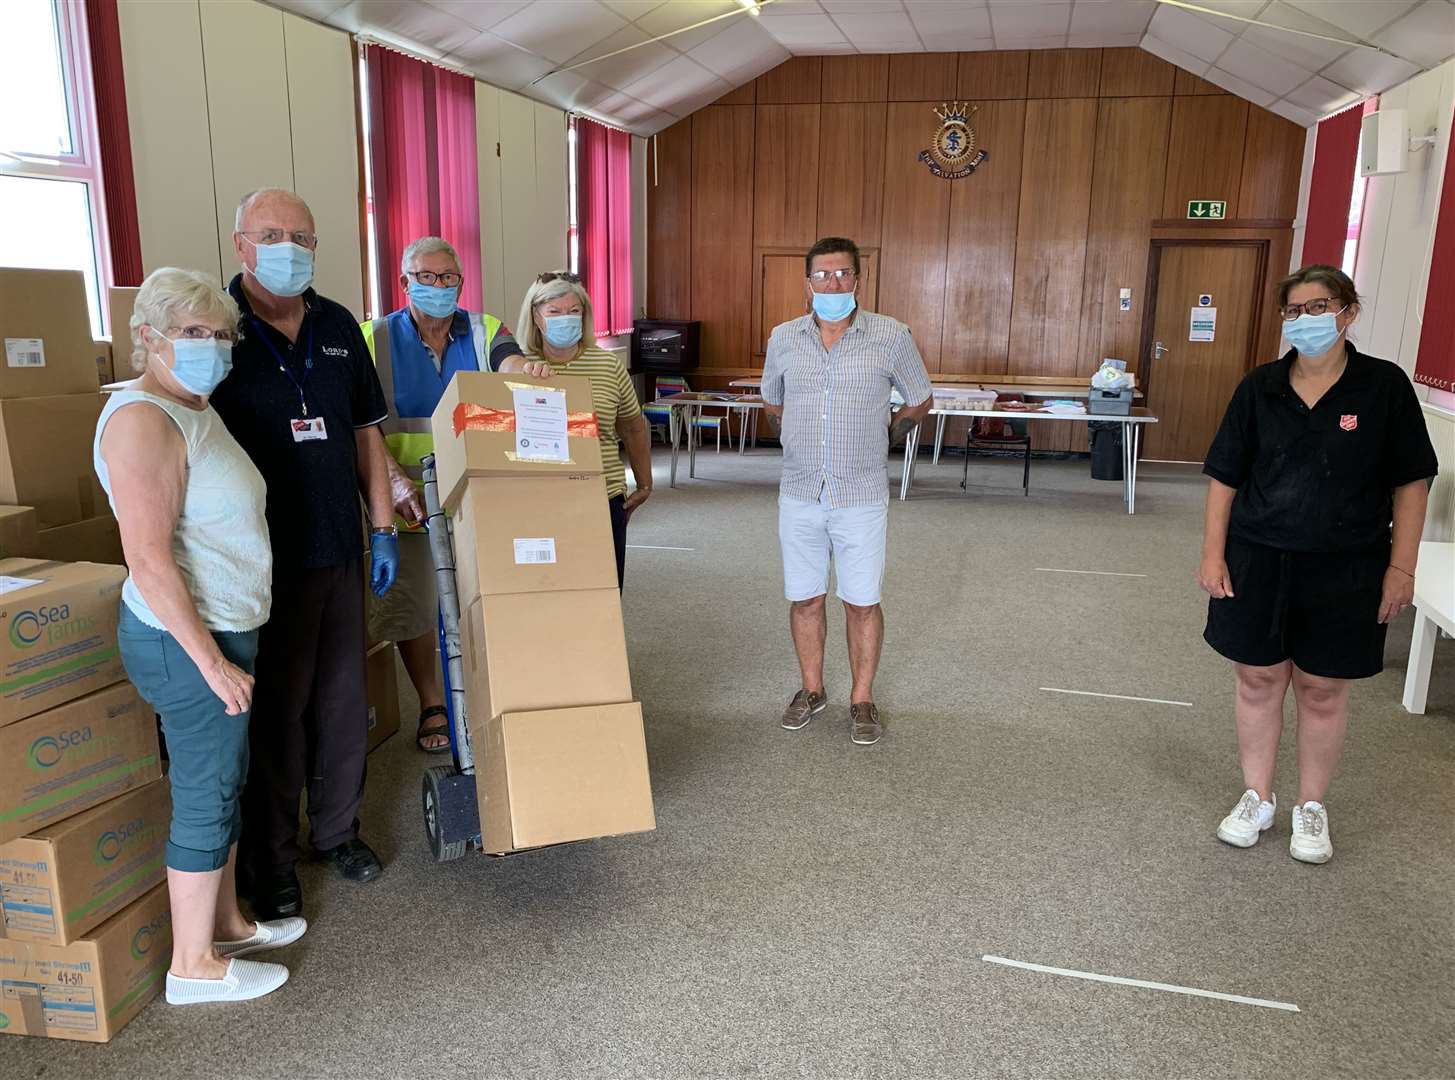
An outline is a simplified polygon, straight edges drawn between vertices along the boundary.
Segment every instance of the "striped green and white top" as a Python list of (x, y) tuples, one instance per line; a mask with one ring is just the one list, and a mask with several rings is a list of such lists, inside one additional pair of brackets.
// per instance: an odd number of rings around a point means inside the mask
[[(621, 457), (616, 428), (619, 420), (640, 416), (643, 411), (623, 362), (613, 353), (597, 346), (584, 347), (573, 360), (566, 364), (546, 358), (558, 374), (589, 377), (592, 385), (593, 403), (600, 434), (601, 450), (607, 488), (608, 497), (625, 494), (625, 466)], [(526, 360), (541, 360), (540, 356), (528, 353)]]

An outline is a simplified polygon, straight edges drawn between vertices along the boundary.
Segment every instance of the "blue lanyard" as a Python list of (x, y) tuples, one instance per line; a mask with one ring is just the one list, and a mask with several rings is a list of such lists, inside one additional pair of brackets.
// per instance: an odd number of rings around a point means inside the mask
[(313, 366), (312, 358), (313, 336), (313, 324), (310, 320), (304, 364), (304, 373), (301, 380), (296, 376), (271, 340), (262, 322), (255, 316), (250, 317), (257, 330), (259, 337), (273, 356), (280, 370), (295, 386), (299, 393), (301, 410), (304, 417), (308, 417), (308, 407), (306, 402), (305, 387)]

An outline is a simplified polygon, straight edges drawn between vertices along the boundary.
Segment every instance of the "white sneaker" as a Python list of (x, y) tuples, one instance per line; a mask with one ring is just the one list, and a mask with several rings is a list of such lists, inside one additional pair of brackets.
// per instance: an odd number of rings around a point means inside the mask
[(242, 959), (231, 959), (228, 964), (227, 973), (223, 979), (197, 979), (181, 977), (168, 972), (165, 992), (167, 1003), (175, 1005), (184, 1005), (215, 1002), (239, 1002), (261, 997), (277, 989), (289, 980), (289, 970), (281, 965)]
[(1326, 810), (1322, 804), (1315, 801), (1308, 801), (1301, 805), (1295, 805), (1292, 812), (1292, 836), (1290, 842), (1290, 853), (1293, 858), (1306, 863), (1319, 864), (1327, 862), (1332, 857), (1332, 847)]
[(1237, 847), (1248, 848), (1256, 843), (1262, 832), (1270, 828), (1273, 822), (1276, 808), (1276, 793), (1272, 801), (1262, 800), (1255, 789), (1247, 789), (1234, 809), (1220, 822), (1216, 832), (1217, 837), (1224, 842)]
[(214, 942), (216, 949), (223, 958), (241, 957), (255, 953), (280, 948), (293, 943), (302, 937), (307, 929), (307, 921), (299, 916), (265, 922), (260, 920), (256, 922), (256, 932), (251, 937), (238, 941)]

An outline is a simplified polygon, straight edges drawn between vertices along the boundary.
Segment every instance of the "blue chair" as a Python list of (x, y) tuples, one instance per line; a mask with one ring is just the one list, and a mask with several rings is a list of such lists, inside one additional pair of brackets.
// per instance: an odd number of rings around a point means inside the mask
[[(731, 446), (732, 436), (730, 421), (732, 409), (726, 403), (721, 407), (728, 411), (725, 416), (708, 416), (696, 415), (691, 418), (689, 436), (698, 440), (701, 446), (701, 433), (707, 429), (716, 432), (716, 449), (720, 452), (724, 423), (728, 423), (728, 438)], [(683, 376), (659, 375), (655, 381), (656, 398), (663, 398), (690, 391), (690, 387)], [(671, 408), (644, 406), (643, 410), (652, 431), (662, 428), (663, 439), (670, 444)]]

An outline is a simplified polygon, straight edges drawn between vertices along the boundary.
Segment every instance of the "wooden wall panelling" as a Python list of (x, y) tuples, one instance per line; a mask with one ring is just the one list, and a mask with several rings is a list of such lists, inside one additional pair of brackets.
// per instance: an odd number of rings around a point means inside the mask
[(691, 318), (702, 321), (702, 363), (709, 367), (746, 366), (750, 355), (751, 307), (743, 301), (752, 295), (751, 264), (751, 231), (747, 226), (753, 215), (754, 108), (746, 106), (709, 106), (692, 115), (692, 173), (691, 248), (686, 255), (701, 272), (694, 273), (691, 288)]
[(1030, 51), (1027, 98), (1097, 97), (1099, 90), (1103, 52), (1099, 49), (1071, 48), (1067, 49), (1039, 49)]
[(1029, 61), (1029, 51), (984, 51), (963, 53), (959, 55), (955, 96), (962, 100), (1010, 100), (1026, 98)]
[[(755, 249), (753, 255), (753, 364), (761, 368), (768, 338), (775, 326), (807, 313), (807, 303), (804, 293), (806, 246), (791, 249), (779, 248)], [(871, 248), (860, 248), (860, 278), (857, 295), (859, 304), (867, 310), (877, 310), (878, 269), (879, 251)]]
[(1027, 102), (1010, 344), (1014, 372), (1026, 374), (1083, 377), (1085, 362), (1080, 353), (1079, 321), (1096, 141), (1098, 103), (1096, 99), (1042, 99)]
[(818, 103), (821, 98), (822, 70), (822, 57), (816, 56), (794, 57), (759, 77), (756, 82), (756, 104), (772, 104)]
[(648, 212), (647, 311), (652, 318), (690, 318), (693, 252), (691, 223), (693, 118), (689, 116), (653, 136), (655, 147), (649, 145), (647, 158)]
[(1178, 70), (1174, 65), (1139, 47), (1103, 48), (1099, 97), (1133, 96), (1169, 96), (1173, 94)]
[(757, 106), (755, 128), (753, 242), (756, 246), (810, 246), (817, 237), (817, 211), (820, 183), (820, 106), (815, 104)]
[(1227, 200), (1231, 212), (1236, 209), (1242, 178), (1243, 150), (1250, 106), (1246, 100), (1232, 95), (1182, 97), (1174, 100), (1163, 211), (1164, 217), (1186, 219), (1187, 201), (1200, 199)]
[(892, 102), (932, 101), (936, 104), (956, 97), (959, 55), (955, 53), (903, 53), (891, 55), (889, 65), (888, 100)]
[(1026, 102), (1018, 101), (981, 102), (972, 121), (980, 143), (991, 155), (970, 177), (945, 182), (951, 189), (944, 316), (940, 371), (999, 374), (1008, 371), (1008, 348), (1015, 267), (1017, 221), (1022, 179), (1022, 146), (1025, 133)]
[(1220, 95), (1228, 93), (1224, 89), (1181, 68), (1177, 68), (1174, 87), (1174, 93), (1179, 96), (1190, 95)]
[[(1172, 106), (1171, 97), (1110, 98), (1100, 102), (1082, 307), (1081, 355), (1087, 375), (1103, 356), (1126, 360), (1129, 370), (1138, 369), (1148, 256), (1153, 222), (1162, 206)], [(1124, 313), (1119, 308), (1119, 289), (1132, 288), (1132, 309)]]
[(822, 79), (821, 100), (826, 103), (882, 102), (887, 100), (889, 72), (889, 56), (884, 54), (872, 55), (831, 55), (822, 58)]
[(719, 105), (752, 105), (756, 103), (756, 79), (750, 81), (734, 89), (712, 103)]
[(929, 371), (939, 370), (946, 278), (946, 251), (951, 183), (934, 175), (916, 156), (927, 145), (929, 102), (892, 103), (888, 105), (881, 256), (880, 310), (909, 325)]
[(822, 236), (842, 236), (854, 239), (861, 248), (880, 246), (885, 163), (886, 104), (882, 103), (824, 104), (820, 111), (819, 177), (814, 184), (818, 193), (818, 233)]
[(1239, 193), (1233, 216), (1238, 219), (1292, 219), (1296, 216), (1306, 132), (1303, 128), (1260, 107), (1250, 106), (1243, 154)]

